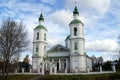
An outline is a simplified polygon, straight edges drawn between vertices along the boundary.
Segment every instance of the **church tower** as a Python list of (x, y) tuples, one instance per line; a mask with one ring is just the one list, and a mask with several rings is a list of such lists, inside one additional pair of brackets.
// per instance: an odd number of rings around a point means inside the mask
[(80, 73), (82, 70), (82, 72), (86, 72), (86, 57), (84, 53), (85, 51), (85, 45), (84, 32), (83, 31), (84, 25), (79, 19), (79, 13), (77, 8), (76, 5), (73, 12), (73, 17), (75, 18), (71, 21), (69, 25), (70, 29), (70, 70), (71, 72), (75, 72), (77, 68)]
[(44, 23), (44, 19), (42, 14), (41, 12), (39, 19), (39, 25), (35, 27), (37, 28), (34, 29), (34, 33), (33, 46), (33, 50), (32, 63), (33, 70), (36, 71), (38, 67), (43, 60), (43, 58), (46, 53), (46, 49), (47, 45), (46, 36), (47, 30), (43, 24)]

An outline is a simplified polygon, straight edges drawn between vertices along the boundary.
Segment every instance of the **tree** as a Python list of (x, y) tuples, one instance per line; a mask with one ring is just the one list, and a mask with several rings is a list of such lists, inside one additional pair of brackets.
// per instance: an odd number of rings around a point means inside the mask
[(26, 55), (23, 61), (24, 62), (29, 64), (29, 55)]
[(27, 72), (28, 72), (30, 67), (29, 61), (29, 57), (30, 56), (26, 55), (23, 61), (22, 66), (25, 70)]
[[(9, 18), (10, 19), (3, 20), (0, 27), (0, 54), (2, 55), (3, 59), (3, 68), (2, 75), (5, 80), (7, 80), (8, 75), (9, 71), (9, 65), (11, 61), (12, 63), (12, 60), (18, 59), (18, 54), (23, 51), (26, 50), (26, 46), (28, 45), (28, 41), (26, 37), (27, 37), (27, 29), (26, 31), (25, 27), (22, 22), (18, 23), (14, 21)], [(7, 74), (4, 74), (5, 73)]]

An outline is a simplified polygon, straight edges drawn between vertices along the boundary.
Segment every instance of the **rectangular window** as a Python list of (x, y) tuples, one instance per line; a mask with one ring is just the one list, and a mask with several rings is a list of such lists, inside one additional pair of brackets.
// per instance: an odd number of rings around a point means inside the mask
[(36, 52), (38, 52), (38, 46), (36, 46)]
[(78, 50), (78, 43), (76, 41), (74, 44), (74, 49), (77, 50)]
[(44, 52), (46, 52), (46, 46), (44, 46)]
[(37, 31), (37, 36), (36, 38), (38, 41), (39, 37), (39, 33)]
[(75, 26), (74, 31), (74, 36), (77, 36), (77, 28)]
[(46, 40), (46, 33), (44, 33), (44, 40)]

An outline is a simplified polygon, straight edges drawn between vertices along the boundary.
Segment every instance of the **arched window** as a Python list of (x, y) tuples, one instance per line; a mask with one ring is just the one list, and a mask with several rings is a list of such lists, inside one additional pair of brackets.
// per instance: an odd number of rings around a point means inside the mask
[(44, 33), (44, 40), (46, 40), (46, 33)]
[(36, 45), (36, 52), (38, 52), (38, 45)]
[(74, 36), (77, 36), (77, 28), (75, 26), (74, 31)]
[(39, 37), (39, 33), (37, 31), (37, 36), (36, 38), (38, 41)]

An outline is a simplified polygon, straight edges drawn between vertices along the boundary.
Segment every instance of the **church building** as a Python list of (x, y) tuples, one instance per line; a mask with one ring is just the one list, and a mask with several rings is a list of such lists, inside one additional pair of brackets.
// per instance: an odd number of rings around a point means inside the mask
[[(78, 72), (87, 72), (87, 70), (88, 66), (91, 71), (92, 69), (92, 58), (88, 57), (86, 54), (85, 50), (85, 46), (84, 29), (84, 24), (80, 21), (78, 17), (79, 17), (79, 12), (76, 6), (75, 7), (73, 13), (73, 15), (74, 19), (69, 23), (69, 27), (70, 31), (69, 35), (66, 37), (65, 42), (65, 46), (61, 45), (62, 44), (57, 44), (48, 50), (46, 50), (48, 44), (46, 39), (48, 30), (47, 29), (43, 24), (44, 22), (44, 18), (41, 12), (39, 19), (39, 24), (38, 26), (34, 28), (34, 34), (33, 47), (32, 64), (33, 71), (37, 71), (39, 67), (39, 66), (44, 65), (45, 67), (48, 71), (52, 64), (53, 65), (57, 67), (57, 72), (64, 72), (66, 68), (67, 72), (73, 72), (73, 74), (76, 70), (77, 68)], [(45, 64), (42, 63), (44, 62)], [(46, 65), (49, 64), (51, 65)]]

